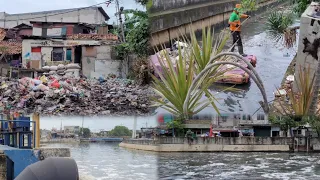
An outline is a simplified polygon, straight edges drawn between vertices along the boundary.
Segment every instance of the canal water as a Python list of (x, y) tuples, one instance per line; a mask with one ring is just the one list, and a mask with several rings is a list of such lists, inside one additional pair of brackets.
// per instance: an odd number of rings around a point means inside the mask
[[(269, 102), (273, 100), (276, 87), (279, 87), (287, 68), (296, 54), (297, 46), (287, 50), (280, 42), (277, 43), (270, 35), (266, 30), (266, 24), (268, 16), (268, 13), (264, 13), (246, 21), (242, 26), (242, 30), (241, 35), (245, 53), (251, 55), (255, 55), (257, 58), (257, 63), (256, 70), (263, 82)], [(251, 83), (244, 85), (234, 86), (240, 91), (234, 92), (227, 91), (221, 92), (213, 86), (211, 90), (219, 100), (217, 105), (220, 109), (220, 113), (243, 113), (254, 114), (260, 107), (259, 101), (263, 101), (262, 95), (256, 84), (251, 79)], [(214, 111), (212, 107), (208, 107), (201, 112), (201, 114), (210, 114)], [(163, 113), (167, 112), (160, 108), (156, 111)], [(232, 46), (231, 37), (227, 46)], [(259, 112), (263, 112), (261, 107)], [(279, 11), (283, 11), (283, 9), (279, 9)]]
[(278, 180), (313, 180), (320, 179), (320, 154), (300, 154), (278, 153), (169, 153), (165, 154), (160, 154), (158, 162), (159, 166), (159, 179), (167, 180), (178, 179), (183, 179), (194, 180), (198, 179), (231, 180), (265, 180), (269, 179)]
[(159, 179), (168, 180), (188, 180), (204, 179), (227, 180), (263, 180), (267, 179), (280, 180), (313, 180), (320, 179), (320, 154), (290, 153), (155, 153), (151, 152), (130, 150), (119, 147), (117, 143), (93, 143), (89, 144), (51, 144), (46, 147), (68, 147), (71, 151), (71, 155), (77, 162), (81, 178), (81, 180), (103, 180), (108, 179), (131, 180), (139, 179), (140, 180), (155, 180)]
[(117, 143), (91, 143), (89, 144), (50, 144), (44, 147), (63, 147), (70, 148), (71, 152), (71, 156), (76, 160), (78, 167), (80, 175), (80, 180), (108, 180), (112, 179), (123, 180), (153, 180), (157, 179), (157, 154), (151, 152), (137, 151), (120, 148)]

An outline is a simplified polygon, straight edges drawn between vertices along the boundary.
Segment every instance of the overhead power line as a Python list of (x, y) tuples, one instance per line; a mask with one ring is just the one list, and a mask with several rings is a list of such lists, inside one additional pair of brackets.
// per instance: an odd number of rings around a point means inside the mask
[(6, 20), (4, 19), (5, 22), (18, 21), (28, 20), (42, 18), (53, 16), (64, 14), (67, 14), (68, 13), (77, 11), (93, 7), (104, 4), (108, 3), (110, 1), (105, 1), (103, 2), (89, 6), (86, 7), (73, 9), (69, 11), (63, 12), (52, 14), (41, 16), (36, 17), (28, 18), (13, 20)]

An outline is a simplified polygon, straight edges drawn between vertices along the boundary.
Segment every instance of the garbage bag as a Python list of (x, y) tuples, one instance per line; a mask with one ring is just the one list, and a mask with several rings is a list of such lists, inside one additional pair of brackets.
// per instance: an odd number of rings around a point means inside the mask
[(40, 79), (42, 82), (43, 83), (47, 83), (48, 81), (47, 77), (43, 75)]
[(42, 83), (42, 82), (43, 81), (34, 79), (33, 82), (35, 85), (38, 85)]

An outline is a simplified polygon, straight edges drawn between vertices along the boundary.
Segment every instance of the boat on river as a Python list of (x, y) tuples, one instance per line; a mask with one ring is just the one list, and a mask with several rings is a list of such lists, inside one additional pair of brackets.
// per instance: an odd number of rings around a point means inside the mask
[[(232, 65), (223, 65), (218, 69), (222, 71), (227, 71), (222, 75), (222, 79), (221, 79), (216, 83), (233, 84), (245, 84), (249, 83), (250, 79), (250, 78), (249, 74), (242, 69), (237, 67), (235, 67)], [(169, 52), (169, 56), (171, 59), (173, 65), (175, 68), (175, 62), (177, 62), (178, 58), (171, 54), (175, 54), (169, 49), (165, 49), (165, 50), (160, 51), (150, 57), (150, 63), (152, 67), (157, 69), (159, 71), (154, 71), (154, 75), (159, 78), (160, 77), (158, 73), (163, 73), (160, 62), (159, 61), (159, 57), (164, 57), (160, 55), (165, 51)], [(252, 55), (246, 55), (248, 56), (244, 57), (253, 67), (256, 67), (257, 60), (256, 56)], [(245, 62), (241, 61), (236, 62), (247, 69), (249, 67), (248, 66)], [(163, 64), (167, 67), (168, 67), (168, 64)]]

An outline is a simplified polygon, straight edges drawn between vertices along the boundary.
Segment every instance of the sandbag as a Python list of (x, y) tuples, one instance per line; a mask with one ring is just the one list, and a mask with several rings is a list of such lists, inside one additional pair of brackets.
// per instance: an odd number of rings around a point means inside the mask
[(72, 64), (67, 64), (66, 67), (68, 69), (81, 69), (80, 65), (78, 64), (70, 63)]
[(59, 70), (58, 69), (57, 74), (65, 73), (65, 70)]
[(61, 64), (60, 63), (57, 67), (57, 70), (65, 70), (66, 69), (65, 65)]
[(58, 67), (56, 66), (51, 66), (50, 69), (50, 71), (57, 71), (58, 69)]
[(54, 71), (50, 71), (49, 74), (50, 75), (56, 74), (58, 72)]
[(50, 71), (50, 66), (46, 66), (42, 67), (42, 70), (46, 71)]

